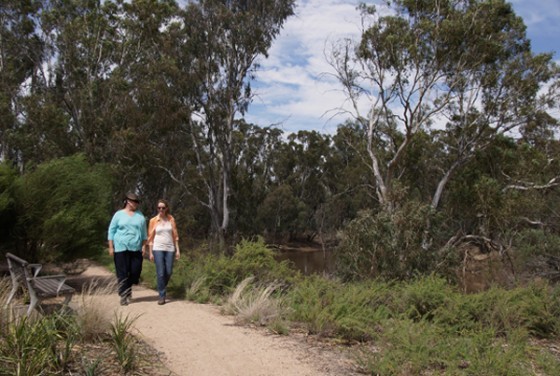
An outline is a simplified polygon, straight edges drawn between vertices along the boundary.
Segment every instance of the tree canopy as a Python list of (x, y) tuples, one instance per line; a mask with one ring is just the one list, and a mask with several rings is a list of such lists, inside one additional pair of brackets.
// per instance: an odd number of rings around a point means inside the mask
[[(380, 12), (370, 4), (360, 5), (364, 28), (359, 41), (340, 41), (329, 60), (355, 111), (332, 135), (306, 130), (285, 135), (278, 127), (246, 123), (244, 117), (254, 96), (252, 84), (260, 64), (296, 7), (294, 0), (223, 1), (201, 0), (180, 4), (171, 0), (96, 1), (84, 0), (6, 0), (0, 11), (0, 155), (4, 163), (0, 172), (0, 212), (17, 218), (3, 226), (5, 248), (15, 245), (40, 256), (47, 248), (68, 256), (82, 239), (46, 238), (74, 220), (87, 239), (103, 241), (102, 211), (107, 221), (125, 191), (134, 190), (143, 197), (142, 212), (152, 216), (157, 198), (168, 198), (185, 239), (210, 239), (221, 251), (244, 237), (264, 235), (268, 242), (319, 241), (327, 246), (337, 245), (342, 274), (348, 279), (386, 274), (394, 279), (432, 270), (450, 260), (453, 246), (468, 239), (520, 250), (536, 238), (555, 239), (560, 228), (558, 212), (560, 178), (558, 121), (551, 110), (559, 107), (560, 73), (550, 54), (533, 54), (523, 21), (506, 1), (460, 0), (398, 0), (388, 3), (390, 12)], [(96, 209), (83, 206), (72, 198), (83, 191), (99, 200)], [(90, 224), (75, 220), (83, 209), (96, 213)], [(73, 182), (66, 190), (55, 183), (59, 180)]]

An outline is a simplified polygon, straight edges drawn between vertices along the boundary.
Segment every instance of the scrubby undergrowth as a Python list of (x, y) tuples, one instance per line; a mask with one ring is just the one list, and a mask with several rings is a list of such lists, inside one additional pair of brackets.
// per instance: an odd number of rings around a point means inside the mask
[(225, 313), (235, 314), (239, 323), (266, 326), (276, 333), (288, 333), (292, 329), (304, 329), (311, 335), (321, 338), (335, 338), (351, 345), (356, 363), (365, 373), (377, 375), (555, 375), (560, 374), (560, 354), (557, 349), (560, 338), (560, 287), (541, 280), (510, 288), (493, 287), (483, 292), (468, 294), (445, 278), (435, 275), (420, 276), (406, 281), (369, 280), (344, 283), (332, 277), (316, 275), (305, 277), (274, 260), (274, 255), (261, 240), (239, 243), (233, 256), (204, 256), (200, 253), (180, 262), (173, 282), (177, 291), (192, 300), (223, 303)]

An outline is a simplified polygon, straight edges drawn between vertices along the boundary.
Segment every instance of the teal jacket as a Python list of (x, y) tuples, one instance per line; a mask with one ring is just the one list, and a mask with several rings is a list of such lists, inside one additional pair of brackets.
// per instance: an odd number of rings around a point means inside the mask
[(141, 251), (142, 249), (143, 242), (147, 240), (147, 235), (146, 220), (141, 212), (137, 211), (131, 216), (128, 215), (124, 209), (116, 212), (113, 217), (110, 223), (108, 233), (108, 240), (113, 241), (114, 251), (117, 252), (121, 252), (126, 250), (133, 251)]

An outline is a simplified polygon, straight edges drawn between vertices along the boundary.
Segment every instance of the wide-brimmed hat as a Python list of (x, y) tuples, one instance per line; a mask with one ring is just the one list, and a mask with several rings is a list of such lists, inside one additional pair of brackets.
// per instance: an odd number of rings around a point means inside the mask
[(140, 201), (140, 200), (139, 196), (131, 192), (128, 192), (125, 196), (126, 199), (129, 200), (134, 201), (139, 203)]

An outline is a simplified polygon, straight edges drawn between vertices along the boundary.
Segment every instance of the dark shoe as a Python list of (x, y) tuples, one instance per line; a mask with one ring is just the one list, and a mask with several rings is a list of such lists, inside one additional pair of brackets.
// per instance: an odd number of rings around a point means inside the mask
[(165, 298), (160, 298), (158, 301), (158, 305), (164, 305), (166, 301)]
[(125, 306), (128, 305), (128, 297), (126, 296), (120, 298), (120, 304), (121, 306)]

